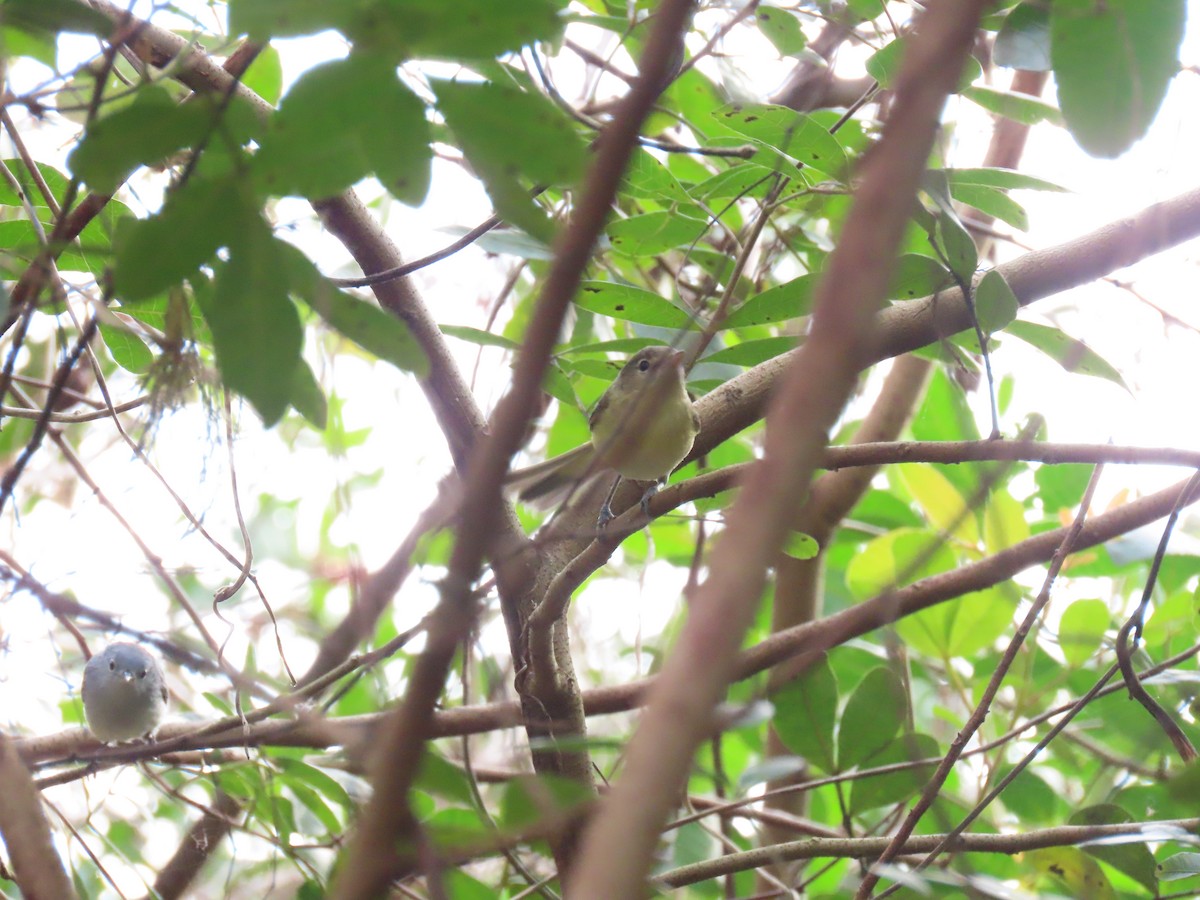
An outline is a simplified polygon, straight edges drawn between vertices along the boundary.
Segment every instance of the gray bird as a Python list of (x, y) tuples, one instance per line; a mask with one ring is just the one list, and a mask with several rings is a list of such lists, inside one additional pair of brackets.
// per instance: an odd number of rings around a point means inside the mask
[(89, 660), (84, 671), (82, 695), (87, 722), (94, 736), (104, 743), (134, 740), (151, 734), (162, 719), (167, 703), (167, 691), (162, 673), (154, 657), (143, 648), (135, 644), (119, 642), (110, 645)]

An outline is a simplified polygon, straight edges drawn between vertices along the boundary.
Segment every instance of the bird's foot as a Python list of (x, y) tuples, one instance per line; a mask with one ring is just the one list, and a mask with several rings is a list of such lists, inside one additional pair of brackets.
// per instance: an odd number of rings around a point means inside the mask
[(651, 483), (642, 496), (640, 502), (641, 509), (647, 518), (651, 518), (649, 506), (650, 501), (657, 493), (664, 482), (662, 481), (657, 481)]

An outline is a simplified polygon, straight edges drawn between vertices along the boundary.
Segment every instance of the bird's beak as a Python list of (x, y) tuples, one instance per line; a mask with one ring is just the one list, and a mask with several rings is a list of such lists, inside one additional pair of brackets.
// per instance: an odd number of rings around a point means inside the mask
[(121, 673), (121, 677), (126, 683), (132, 682), (133, 678), (132, 672), (128, 671), (124, 671)]

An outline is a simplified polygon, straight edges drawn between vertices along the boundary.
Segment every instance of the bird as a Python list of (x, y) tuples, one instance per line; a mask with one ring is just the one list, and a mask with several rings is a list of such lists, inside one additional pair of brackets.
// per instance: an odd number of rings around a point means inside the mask
[(674, 468), (689, 454), (702, 424), (686, 390), (683, 351), (664, 346), (650, 346), (639, 351), (626, 362), (617, 377), (600, 398), (589, 416), (591, 441), (561, 455), (510, 473), (505, 483), (517, 490), (519, 498), (524, 502), (553, 501), (578, 480), (607, 469), (618, 474), (597, 518), (601, 529), (612, 519), (611, 500), (621, 479), (652, 482), (641, 498), (641, 508), (648, 514), (648, 502)]
[(82, 687), (83, 706), (89, 729), (98, 740), (105, 743), (129, 741), (150, 736), (158, 726), (166, 710), (168, 695), (163, 675), (154, 657), (139, 645), (123, 642), (109, 644), (101, 653), (93, 656), (85, 666)]

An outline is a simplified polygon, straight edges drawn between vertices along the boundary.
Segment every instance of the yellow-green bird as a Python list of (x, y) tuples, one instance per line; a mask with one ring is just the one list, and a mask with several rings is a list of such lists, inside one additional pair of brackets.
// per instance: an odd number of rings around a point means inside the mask
[(643, 510), (648, 512), (648, 501), (671, 472), (687, 456), (700, 429), (700, 421), (686, 389), (683, 366), (684, 352), (667, 347), (657, 346), (642, 349), (627, 361), (616, 379), (602, 395), (589, 417), (591, 442), (527, 468), (511, 472), (507, 483), (516, 488), (521, 499), (528, 502), (555, 496), (589, 474), (611, 469), (618, 475), (599, 514), (598, 524), (603, 527), (613, 516), (609, 505), (621, 478), (653, 482), (640, 500)]

